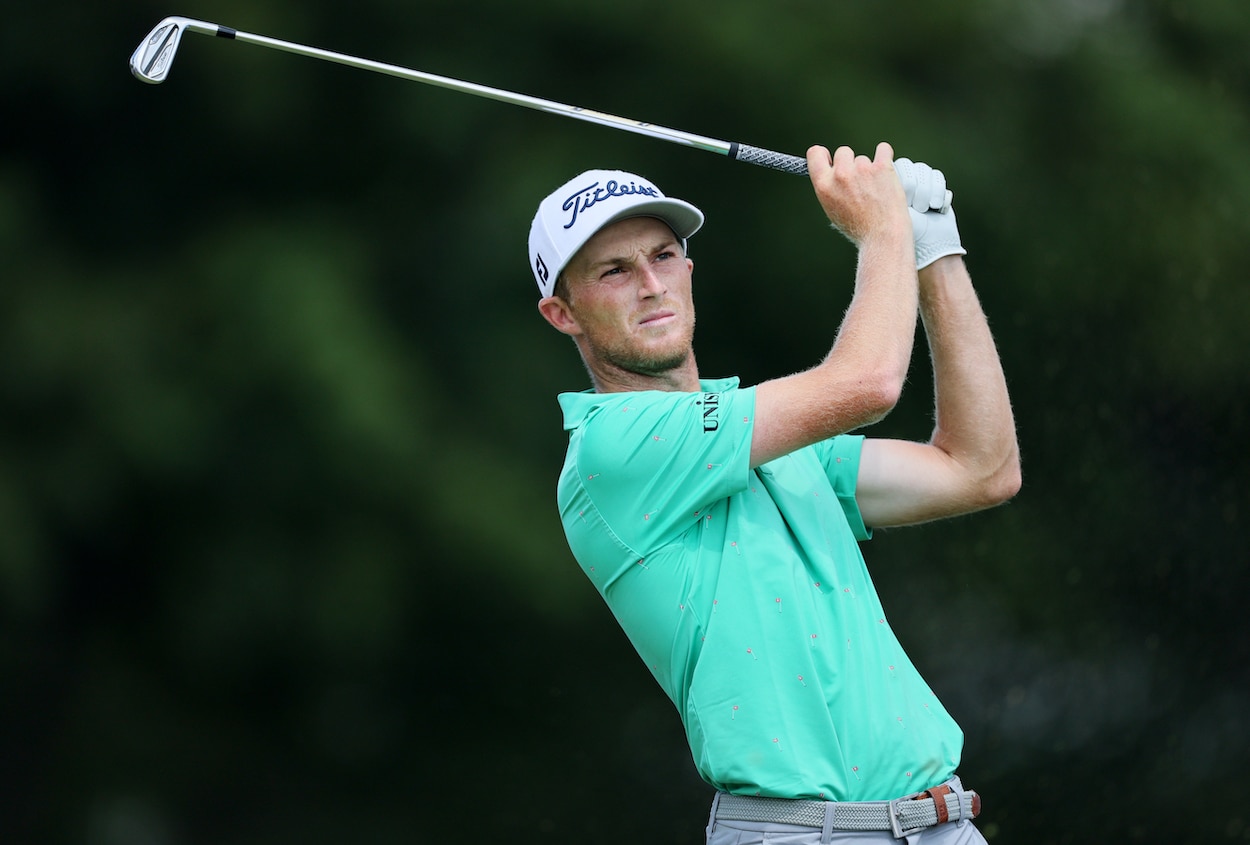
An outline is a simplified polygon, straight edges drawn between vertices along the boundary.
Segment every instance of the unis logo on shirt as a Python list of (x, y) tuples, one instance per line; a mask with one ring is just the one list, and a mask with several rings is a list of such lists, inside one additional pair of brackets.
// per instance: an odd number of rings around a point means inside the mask
[(702, 400), (698, 403), (702, 406), (702, 429), (704, 433), (714, 432), (719, 428), (720, 412), (719, 393), (705, 393)]

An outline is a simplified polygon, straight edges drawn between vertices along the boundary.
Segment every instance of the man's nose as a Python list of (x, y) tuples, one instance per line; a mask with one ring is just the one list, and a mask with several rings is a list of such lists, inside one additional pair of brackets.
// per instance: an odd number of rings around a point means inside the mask
[(666, 292), (667, 287), (663, 280), (650, 263), (642, 264), (640, 272), (641, 283), (640, 286), (640, 294), (646, 296), (651, 296), (660, 295)]

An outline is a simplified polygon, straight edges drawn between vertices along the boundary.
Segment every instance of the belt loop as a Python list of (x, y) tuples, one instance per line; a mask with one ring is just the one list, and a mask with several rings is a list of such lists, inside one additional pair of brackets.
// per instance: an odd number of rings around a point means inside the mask
[(833, 828), (835, 817), (834, 812), (836, 805), (834, 802), (825, 802), (824, 807), (824, 819), (821, 840), (821, 845), (830, 845), (833, 833)]
[(711, 807), (708, 824), (706, 830), (706, 840), (710, 841), (715, 824), (718, 806), (723, 793), (717, 791), (714, 796)]
[(946, 794), (952, 792), (951, 787), (944, 785), (940, 785), (927, 790), (922, 794), (928, 796), (933, 802), (938, 826), (945, 823), (949, 820), (949, 813), (945, 798)]

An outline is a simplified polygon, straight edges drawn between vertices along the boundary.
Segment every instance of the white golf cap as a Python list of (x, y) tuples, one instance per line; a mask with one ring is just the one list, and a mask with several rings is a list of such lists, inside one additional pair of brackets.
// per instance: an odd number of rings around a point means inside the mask
[(698, 208), (681, 200), (666, 197), (652, 182), (629, 172), (606, 170), (589, 170), (568, 181), (542, 201), (533, 220), (529, 237), (530, 264), (542, 297), (550, 296), (560, 274), (580, 248), (603, 227), (623, 219), (641, 217), (654, 217), (666, 223), (681, 240), (684, 250), (686, 238), (697, 232), (704, 222), (704, 216)]

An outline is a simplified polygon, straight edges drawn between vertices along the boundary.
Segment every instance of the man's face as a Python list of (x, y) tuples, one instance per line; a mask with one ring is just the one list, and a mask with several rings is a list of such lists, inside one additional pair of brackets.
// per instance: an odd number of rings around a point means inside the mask
[(681, 366), (691, 357), (695, 318), (692, 297), (692, 262), (684, 256), (680, 242), (668, 225), (655, 218), (642, 217), (623, 220), (602, 229), (582, 247), (564, 271), (570, 327), (567, 332), (576, 337), (591, 369), (601, 366), (644, 375), (659, 375)]

